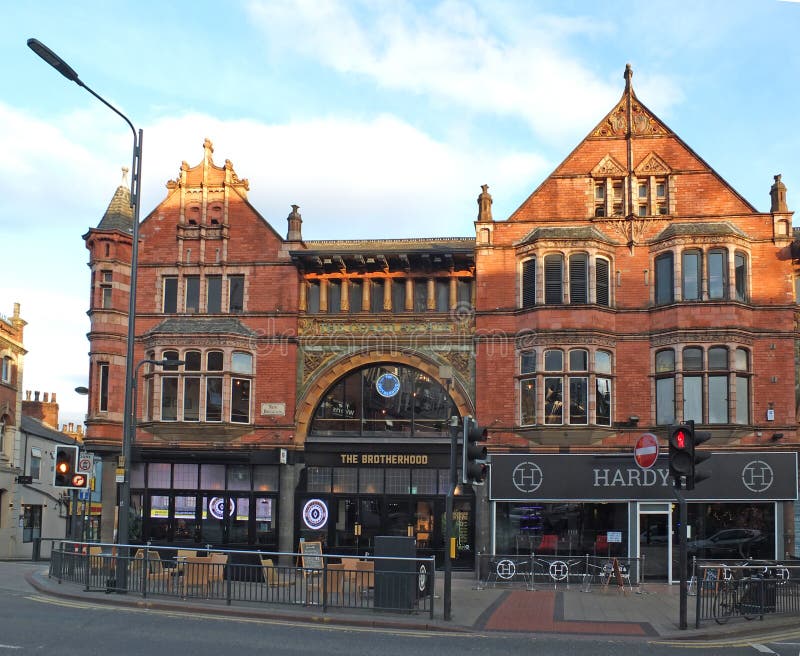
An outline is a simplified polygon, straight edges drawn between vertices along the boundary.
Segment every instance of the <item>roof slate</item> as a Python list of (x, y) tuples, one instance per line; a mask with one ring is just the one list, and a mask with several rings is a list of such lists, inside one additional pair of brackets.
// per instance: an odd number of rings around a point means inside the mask
[(151, 329), (148, 334), (158, 333), (177, 334), (237, 334), (247, 336), (252, 336), (257, 334), (242, 324), (240, 320), (233, 318), (225, 318), (183, 317), (181, 318), (170, 318), (163, 321)]
[(133, 225), (133, 212), (130, 203), (130, 191), (127, 187), (120, 185), (115, 192), (104, 215), (98, 225), (98, 229), (105, 230), (119, 230), (125, 232), (132, 233)]

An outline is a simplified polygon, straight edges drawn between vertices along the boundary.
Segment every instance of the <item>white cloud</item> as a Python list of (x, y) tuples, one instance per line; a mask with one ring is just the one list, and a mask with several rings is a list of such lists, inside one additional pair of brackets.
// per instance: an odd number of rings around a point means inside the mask
[[(595, 74), (569, 47), (571, 37), (585, 40), (614, 37), (615, 28), (612, 22), (540, 14), (528, 3), (520, 9), (493, 3), (491, 12), (482, 13), (483, 7), (453, 0), (417, 9), (405, 3), (388, 4), (327, 2), (270, 2), (250, 3), (250, 15), (274, 50), (298, 53), (342, 74), (367, 76), (375, 85), (437, 98), (472, 111), (523, 119), (539, 137), (550, 140), (574, 139), (576, 125), (588, 130), (613, 104), (621, 92), (621, 80), (611, 83)], [(662, 108), (679, 99), (674, 83), (660, 86), (659, 100)]]

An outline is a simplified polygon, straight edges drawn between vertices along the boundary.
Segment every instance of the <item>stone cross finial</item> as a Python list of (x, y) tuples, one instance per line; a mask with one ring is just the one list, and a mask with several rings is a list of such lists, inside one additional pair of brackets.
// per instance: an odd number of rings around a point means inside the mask
[(122, 175), (121, 186), (125, 186), (126, 187), (129, 185), (128, 180), (129, 167), (122, 167), (121, 172), (122, 170)]
[(626, 88), (625, 86), (626, 91), (630, 91), (632, 83), (632, 79), (633, 75), (632, 67), (630, 63), (627, 63), (624, 74), (624, 78), (626, 82)]

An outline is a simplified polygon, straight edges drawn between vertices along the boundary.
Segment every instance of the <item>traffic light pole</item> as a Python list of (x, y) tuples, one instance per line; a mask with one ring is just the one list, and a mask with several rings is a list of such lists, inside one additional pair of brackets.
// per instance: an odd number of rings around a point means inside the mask
[(445, 540), (444, 573), (443, 616), (446, 621), (451, 620), (451, 604), (452, 566), (451, 551), (454, 497), (457, 481), (456, 455), (457, 451), (457, 439), (459, 431), (458, 416), (453, 416), (450, 420), (450, 439), (451, 437), (449, 476), (450, 483), (446, 500), (446, 511), (444, 536)]
[(679, 627), (682, 631), (687, 629), (687, 604), (688, 600), (687, 573), (688, 556), (687, 551), (687, 513), (687, 505), (686, 500), (681, 490), (675, 489), (674, 492), (679, 504), (679, 602)]

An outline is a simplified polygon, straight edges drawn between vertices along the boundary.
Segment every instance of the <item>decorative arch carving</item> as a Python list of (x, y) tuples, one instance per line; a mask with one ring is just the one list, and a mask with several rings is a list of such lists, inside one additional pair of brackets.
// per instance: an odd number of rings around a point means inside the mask
[(459, 378), (454, 377), (449, 385), (439, 377), (439, 364), (414, 353), (400, 349), (395, 351), (371, 350), (351, 354), (331, 364), (317, 375), (297, 401), (295, 418), (296, 422), (295, 444), (301, 447), (305, 442), (313, 413), (324, 392), (340, 378), (352, 371), (361, 367), (382, 362), (389, 362), (412, 367), (424, 372), (442, 384), (447, 390), (461, 415), (474, 414), (474, 404)]

